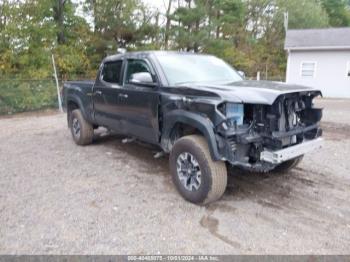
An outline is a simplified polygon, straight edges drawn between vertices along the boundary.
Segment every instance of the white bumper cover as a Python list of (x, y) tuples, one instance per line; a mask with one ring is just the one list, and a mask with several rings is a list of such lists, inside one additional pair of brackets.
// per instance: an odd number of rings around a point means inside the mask
[(322, 147), (323, 143), (323, 138), (318, 138), (316, 139), (310, 140), (297, 145), (293, 146), (283, 149), (275, 151), (271, 151), (267, 150), (262, 151), (260, 155), (260, 160), (274, 164), (279, 164), (286, 161), (297, 157), (307, 153), (318, 149)]

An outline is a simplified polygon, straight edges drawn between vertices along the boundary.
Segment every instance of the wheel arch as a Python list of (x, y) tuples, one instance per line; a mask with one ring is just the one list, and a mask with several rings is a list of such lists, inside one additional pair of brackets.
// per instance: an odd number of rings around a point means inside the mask
[(67, 97), (67, 121), (69, 128), (70, 126), (69, 120), (70, 118), (71, 112), (76, 109), (80, 109), (85, 119), (88, 119), (87, 116), (85, 109), (83, 105), (83, 104), (80, 99), (75, 96), (71, 96)]
[(163, 128), (163, 132), (161, 139), (161, 146), (165, 152), (170, 152), (173, 144), (177, 139), (174, 139), (173, 136), (174, 132), (176, 133), (179, 128), (192, 128), (194, 132), (185, 133), (185, 135), (198, 133), (204, 136), (208, 144), (211, 156), (213, 160), (222, 160), (222, 156), (219, 153), (215, 136), (213, 123), (207, 117), (180, 109), (178, 109), (166, 114), (164, 123)]

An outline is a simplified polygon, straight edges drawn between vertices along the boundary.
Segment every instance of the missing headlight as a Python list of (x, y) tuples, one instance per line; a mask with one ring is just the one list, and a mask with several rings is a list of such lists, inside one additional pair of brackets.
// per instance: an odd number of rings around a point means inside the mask
[(243, 104), (231, 103), (227, 103), (226, 106), (226, 113), (227, 121), (229, 124), (230, 125), (234, 125), (235, 123), (238, 125), (243, 125), (244, 111), (244, 106)]

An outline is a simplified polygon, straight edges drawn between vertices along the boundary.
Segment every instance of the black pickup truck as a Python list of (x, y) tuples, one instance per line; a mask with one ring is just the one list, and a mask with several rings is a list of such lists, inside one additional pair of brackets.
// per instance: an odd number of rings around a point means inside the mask
[(313, 107), (313, 98), (322, 95), (319, 90), (277, 82), (257, 81), (245, 81), (237, 71), (223, 61), (211, 55), (173, 52), (150, 51), (119, 54), (107, 57), (101, 63), (95, 82), (84, 81), (66, 82), (63, 89), (63, 102), (67, 112), (68, 125), (76, 145), (86, 145), (92, 143), (94, 131), (97, 127), (102, 126), (119, 133), (157, 146), (160, 152), (158, 155), (170, 153), (169, 162), (171, 174), (175, 185), (182, 196), (189, 201), (198, 204), (206, 204), (220, 198), (225, 190), (227, 182), (227, 164), (253, 172), (286, 171), (296, 166), (307, 152), (320, 148), (322, 144), (322, 131), (319, 126), (322, 115), (322, 109)]

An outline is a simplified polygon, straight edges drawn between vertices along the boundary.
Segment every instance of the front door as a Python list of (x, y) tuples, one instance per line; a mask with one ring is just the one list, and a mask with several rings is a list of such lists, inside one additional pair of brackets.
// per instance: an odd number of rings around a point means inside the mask
[(147, 72), (154, 75), (151, 65), (146, 60), (140, 59), (128, 59), (126, 65), (126, 70), (124, 76), (124, 84), (119, 96), (119, 109), (123, 117), (122, 121), (124, 126), (126, 127), (127, 133), (150, 143), (158, 144), (159, 135), (158, 114), (159, 96), (158, 89), (156, 86), (152, 86), (139, 84), (134, 84), (130, 82), (132, 75), (136, 73)]

